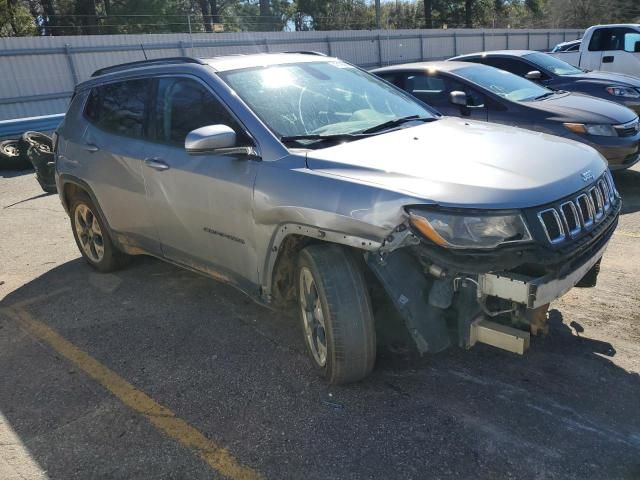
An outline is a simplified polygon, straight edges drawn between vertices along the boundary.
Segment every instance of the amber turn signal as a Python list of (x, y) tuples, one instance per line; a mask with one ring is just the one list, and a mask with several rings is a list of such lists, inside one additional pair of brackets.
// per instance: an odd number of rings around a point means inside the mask
[(410, 217), (410, 221), (413, 226), (421, 233), (436, 244), (442, 246), (447, 246), (448, 242), (440, 236), (425, 218), (418, 215), (412, 214)]

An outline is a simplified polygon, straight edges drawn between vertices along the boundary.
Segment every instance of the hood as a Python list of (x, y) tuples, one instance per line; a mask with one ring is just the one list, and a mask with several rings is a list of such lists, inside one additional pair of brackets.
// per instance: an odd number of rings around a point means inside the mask
[(567, 80), (572, 82), (595, 84), (599, 84), (604, 87), (614, 85), (640, 88), (640, 78), (634, 76), (618, 73), (599, 71), (590, 71), (575, 75), (560, 76), (560, 80)]
[(623, 105), (610, 101), (578, 93), (572, 93), (568, 94), (560, 94), (538, 101), (520, 102), (521, 105), (552, 114), (555, 120), (567, 122), (603, 124), (623, 124), (633, 121), (637, 116), (637, 114)]
[(310, 169), (412, 196), (426, 203), (473, 208), (522, 208), (542, 205), (569, 195), (587, 186), (580, 174), (589, 170), (596, 178), (604, 172), (607, 164), (598, 152), (586, 145), (558, 137), (516, 128), (449, 117), (439, 120), (307, 153), (307, 164)]

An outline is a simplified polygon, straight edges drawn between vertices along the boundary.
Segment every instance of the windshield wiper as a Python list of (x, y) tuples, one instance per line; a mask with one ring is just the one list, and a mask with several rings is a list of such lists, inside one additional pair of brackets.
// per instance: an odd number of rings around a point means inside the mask
[(437, 117), (422, 117), (418, 115), (413, 115), (388, 121), (378, 125), (353, 133), (325, 134), (309, 134), (285, 136), (280, 137), (281, 143), (288, 143), (308, 140), (311, 141), (347, 141), (356, 140), (369, 137), (378, 132), (412, 121), (420, 121), (425, 122), (437, 120)]
[(321, 134), (307, 134), (301, 135), (283, 136), (279, 138), (282, 143), (288, 143), (308, 140), (311, 141), (346, 141), (359, 139), (368, 137), (369, 135), (359, 133), (355, 134), (342, 133), (340, 134), (329, 134), (325, 135)]
[(360, 133), (365, 134), (369, 134), (378, 132), (401, 125), (401, 124), (413, 121), (418, 121), (427, 122), (434, 121), (438, 119), (437, 117), (422, 117), (418, 115), (412, 115), (388, 121), (361, 131)]
[(534, 98), (534, 100), (541, 100), (545, 98), (547, 98), (556, 94), (560, 92), (558, 91), (550, 91)]

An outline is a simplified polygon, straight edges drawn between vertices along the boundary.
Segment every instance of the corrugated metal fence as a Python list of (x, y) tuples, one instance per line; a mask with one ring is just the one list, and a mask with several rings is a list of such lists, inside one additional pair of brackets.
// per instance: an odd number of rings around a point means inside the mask
[(281, 32), (118, 35), (0, 38), (0, 120), (51, 114), (64, 112), (75, 84), (88, 78), (96, 69), (114, 64), (144, 59), (143, 47), (148, 58), (186, 55), (200, 57), (208, 57), (227, 54), (313, 50), (336, 56), (363, 67), (370, 67), (414, 61), (441, 59), (473, 51), (503, 49), (525, 49), (544, 50), (560, 42), (581, 37), (581, 30), (450, 29), (446, 30), (386, 30), (362, 31)]

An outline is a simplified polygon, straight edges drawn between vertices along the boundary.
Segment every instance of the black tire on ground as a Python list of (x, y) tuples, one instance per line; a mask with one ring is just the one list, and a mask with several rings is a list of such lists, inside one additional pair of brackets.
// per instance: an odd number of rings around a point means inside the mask
[(43, 191), (46, 193), (53, 194), (57, 193), (57, 187), (55, 183), (48, 183), (43, 179), (37, 176), (36, 178)]
[(324, 378), (331, 384), (341, 384), (359, 381), (367, 376), (373, 369), (376, 356), (376, 342), (375, 325), (369, 296), (362, 269), (353, 254), (342, 246), (330, 244), (316, 244), (304, 248), (299, 255), (295, 278), (299, 313), (305, 344), (312, 361)]
[(70, 204), (70, 214), (72, 231), (77, 245), (81, 253), (90, 266), (99, 271), (105, 273), (117, 270), (125, 266), (130, 261), (130, 256), (118, 250), (112, 240), (110, 233), (101, 218), (95, 206), (87, 194), (81, 193), (72, 198)]
[(57, 189), (55, 181), (55, 163), (53, 153), (46, 148), (42, 148), (42, 144), (36, 144), (29, 147), (27, 155), (36, 172), (36, 179), (44, 191), (48, 193), (56, 193)]
[(0, 170), (23, 170), (31, 168), (31, 164), (27, 158), (25, 152), (20, 147), (20, 142), (17, 140), (6, 140), (1, 142), (0, 143)]
[(27, 152), (28, 148), (32, 146), (41, 145), (41, 150), (46, 151), (53, 152), (53, 142), (51, 137), (45, 134), (39, 132), (33, 131), (28, 131), (23, 133), (19, 140), (19, 145), (22, 152)]

